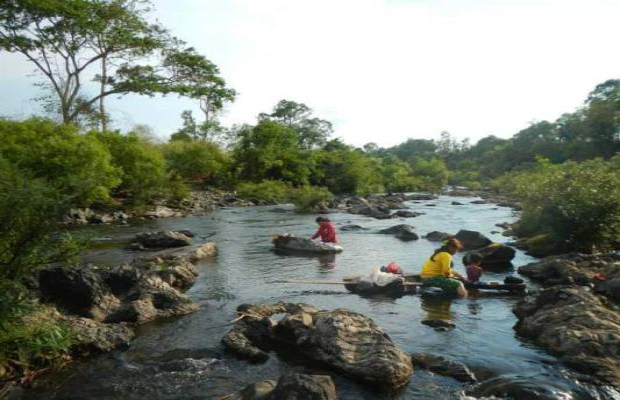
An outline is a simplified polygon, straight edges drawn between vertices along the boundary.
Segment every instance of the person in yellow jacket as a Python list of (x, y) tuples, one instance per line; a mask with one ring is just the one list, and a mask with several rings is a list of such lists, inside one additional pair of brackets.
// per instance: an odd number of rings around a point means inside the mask
[(467, 297), (467, 292), (462, 281), (463, 278), (457, 272), (452, 270), (452, 256), (463, 247), (459, 240), (454, 239), (450, 239), (440, 248), (436, 250), (432, 256), (424, 262), (421, 272), (421, 276), (424, 287), (437, 287), (443, 289), (446, 293), (456, 294), (461, 297)]

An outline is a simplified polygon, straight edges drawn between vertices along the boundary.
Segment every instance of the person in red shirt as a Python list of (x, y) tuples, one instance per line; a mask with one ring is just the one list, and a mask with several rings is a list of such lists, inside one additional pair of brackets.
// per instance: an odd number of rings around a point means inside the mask
[(332, 222), (328, 218), (322, 217), (317, 217), (315, 221), (319, 224), (319, 227), (315, 234), (312, 236), (312, 240), (320, 237), (321, 241), (325, 243), (337, 243), (337, 240), (335, 228)]

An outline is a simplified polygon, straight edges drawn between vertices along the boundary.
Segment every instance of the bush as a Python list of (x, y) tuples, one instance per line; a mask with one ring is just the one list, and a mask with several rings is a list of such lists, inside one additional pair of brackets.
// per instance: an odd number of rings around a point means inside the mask
[(283, 203), (287, 200), (291, 186), (287, 183), (280, 181), (266, 180), (259, 183), (242, 183), (238, 185), (236, 190), (238, 195), (245, 199), (257, 202), (261, 201), (273, 204)]
[(110, 154), (102, 143), (93, 135), (81, 135), (76, 127), (72, 125), (57, 124), (49, 120), (34, 118), (21, 122), (0, 119), (0, 155), (22, 169), (28, 171), (34, 177), (46, 180), (63, 194), (70, 196), (72, 205), (85, 207), (94, 204), (107, 203), (110, 199), (110, 191), (120, 184), (120, 171), (112, 165)]
[(94, 132), (90, 134), (104, 143), (111, 155), (113, 165), (120, 171), (121, 183), (114, 189), (114, 195), (125, 198), (129, 204), (135, 207), (140, 207), (151, 203), (154, 199), (164, 197), (168, 180), (163, 156), (159, 149), (137, 134), (131, 133), (123, 135), (118, 132)]
[(581, 162), (568, 162), (554, 166), (547, 161), (540, 161), (537, 167), (533, 170), (512, 175), (508, 180), (503, 182), (504, 187), (512, 187), (512, 193), (521, 200), (523, 209), (519, 233), (526, 235), (548, 234), (551, 239), (560, 242), (573, 249), (586, 252), (610, 250), (617, 246), (620, 233), (620, 156), (608, 161), (597, 159)]
[(200, 141), (173, 141), (165, 145), (164, 150), (164, 154), (167, 166), (170, 171), (181, 176), (186, 180), (199, 181), (204, 184), (218, 186), (227, 183), (228, 159), (222, 150), (215, 143)]
[(288, 196), (289, 201), (295, 205), (298, 212), (315, 212), (319, 209), (325, 206), (332, 196), (332, 195), (326, 188), (320, 187), (315, 187), (305, 186), (303, 187), (291, 189)]
[(5, 378), (26, 373), (28, 369), (42, 368), (52, 364), (61, 357), (67, 355), (75, 339), (74, 335), (68, 327), (58, 320), (54, 309), (38, 305), (33, 311), (16, 322), (5, 325), (0, 330), (0, 378)]
[(0, 303), (0, 325), (18, 315), (24, 300), (22, 282), (37, 269), (51, 262), (64, 261), (77, 255), (78, 249), (71, 238), (59, 236), (61, 216), (68, 210), (66, 198), (42, 180), (33, 178), (18, 169), (6, 160), (0, 157), (0, 289), (2, 296)]

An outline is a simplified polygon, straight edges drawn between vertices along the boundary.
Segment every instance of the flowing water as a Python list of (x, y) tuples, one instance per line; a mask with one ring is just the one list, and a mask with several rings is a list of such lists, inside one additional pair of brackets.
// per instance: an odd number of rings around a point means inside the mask
[[(474, 205), (471, 198), (442, 197), (437, 200), (407, 204), (411, 209), (427, 213), (417, 218), (402, 220), (377, 220), (357, 215), (334, 213), (329, 216), (339, 227), (350, 222), (369, 229), (357, 232), (339, 232), (339, 238), (346, 251), (334, 257), (305, 257), (277, 254), (271, 250), (270, 237), (278, 232), (309, 236), (315, 231), (314, 215), (298, 215), (288, 206), (220, 209), (206, 216), (145, 221), (142, 225), (89, 227), (84, 231), (111, 243), (128, 239), (143, 231), (187, 229), (218, 244), (220, 255), (199, 265), (200, 273), (196, 283), (186, 294), (201, 306), (200, 311), (183, 317), (144, 325), (128, 348), (75, 363), (61, 372), (40, 380), (35, 388), (23, 393), (22, 398), (45, 399), (214, 399), (261, 380), (275, 379), (286, 371), (329, 373), (333, 376), (340, 399), (463, 399), (463, 384), (416, 368), (410, 383), (398, 393), (378, 393), (319, 366), (273, 356), (264, 364), (251, 364), (237, 359), (224, 351), (220, 341), (229, 328), (226, 324), (236, 317), (235, 309), (240, 303), (303, 302), (325, 309), (344, 307), (371, 317), (407, 353), (425, 352), (439, 354), (463, 362), (483, 376), (501, 376), (535, 387), (545, 398), (572, 399), (607, 398), (593, 387), (576, 383), (575, 376), (560, 365), (555, 358), (517, 337), (513, 329), (516, 319), (511, 310), (518, 298), (491, 296), (463, 299), (429, 299), (413, 296), (398, 298), (365, 298), (348, 292), (341, 286), (277, 284), (271, 282), (280, 279), (338, 280), (347, 275), (369, 274), (372, 268), (394, 261), (408, 272), (416, 272), (437, 245), (424, 239), (405, 243), (391, 236), (375, 234), (376, 230), (400, 223), (411, 223), (420, 236), (434, 230), (454, 233), (460, 229), (476, 230), (499, 242), (506, 242), (494, 224), (517, 219), (511, 209), (488, 204)], [(130, 259), (140, 254), (103, 245), (107, 248), (88, 253), (86, 261), (113, 264)], [(429, 319), (451, 319), (457, 327), (441, 333), (420, 323)], [(535, 260), (519, 251), (513, 263), (516, 267)], [(482, 276), (484, 280), (501, 280), (513, 271)], [(457, 270), (464, 272), (458, 255), (455, 259)], [(454, 199), (466, 204), (461, 206), (449, 205)]]

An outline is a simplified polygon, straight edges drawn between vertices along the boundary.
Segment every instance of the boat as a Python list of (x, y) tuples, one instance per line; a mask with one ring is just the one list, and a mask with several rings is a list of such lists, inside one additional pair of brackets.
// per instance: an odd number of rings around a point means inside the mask
[(306, 238), (298, 237), (290, 235), (277, 235), (272, 238), (272, 242), (275, 248), (275, 249), (295, 252), (306, 253), (320, 254), (339, 253), (343, 251), (342, 246), (336, 244), (319, 242)]

